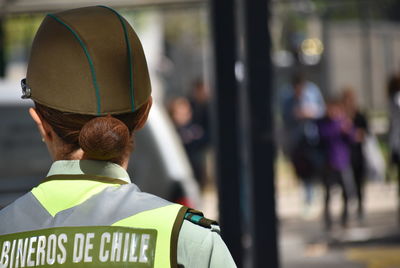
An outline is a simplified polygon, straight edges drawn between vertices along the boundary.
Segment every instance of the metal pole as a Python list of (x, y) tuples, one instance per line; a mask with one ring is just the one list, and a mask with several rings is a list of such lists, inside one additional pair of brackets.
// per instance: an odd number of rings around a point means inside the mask
[(242, 250), (241, 237), (242, 233), (240, 209), (240, 188), (239, 184), (240, 174), (238, 127), (238, 99), (237, 84), (234, 71), (236, 52), (235, 19), (234, 14), (234, 0), (214, 0), (210, 2), (211, 9), (214, 55), (214, 83), (215, 93), (212, 106), (213, 112), (213, 119), (216, 154), (216, 166), (219, 200), (220, 222), (223, 238), (232, 254), (238, 267), (242, 267)]
[[(271, 39), (268, 28), (269, 10), (269, 0), (240, 0), (240, 9), (243, 14), (242, 19), (243, 26), (239, 36), (244, 40), (243, 48), (245, 77), (243, 93), (247, 95), (244, 99), (245, 103), (242, 108), (247, 109), (248, 116), (243, 123), (245, 127), (239, 127), (243, 131), (247, 131), (249, 135), (243, 135), (250, 140), (244, 141), (248, 146), (249, 158), (249, 170), (245, 170), (249, 179), (248, 183), (250, 190), (251, 227), (252, 255), (252, 267), (279, 267), (277, 239), (277, 219), (275, 207), (274, 163), (275, 153), (272, 104), (273, 96), (273, 85), (272, 81), (273, 69), (270, 55), (271, 45)], [(247, 125), (249, 129), (245, 130)]]

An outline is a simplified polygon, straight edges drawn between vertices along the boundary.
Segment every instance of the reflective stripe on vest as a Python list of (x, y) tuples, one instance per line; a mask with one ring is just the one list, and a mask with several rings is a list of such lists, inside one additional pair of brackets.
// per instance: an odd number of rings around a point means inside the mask
[[(143, 212), (124, 219), (113, 224), (113, 226), (118, 226), (142, 228), (148, 228), (157, 230), (157, 242), (155, 254), (155, 268), (173, 267), (177, 267), (176, 259), (177, 261), (177, 240), (182, 221), (187, 209), (182, 206), (177, 204), (167, 206)], [(177, 218), (179, 222), (176, 222)]]
[[(177, 267), (177, 243), (179, 231), (187, 208), (180, 205), (171, 203), (155, 196), (141, 192), (134, 184), (118, 185), (91, 180), (53, 180), (44, 183), (0, 212), (0, 251), (2, 255), (3, 246), (7, 252), (7, 245), (3, 243), (8, 236), (2, 236), (6, 234), (16, 235), (16, 233), (34, 230), (37, 234), (41, 230), (48, 233), (50, 229), (59, 234), (74, 226), (80, 226), (101, 236), (103, 232), (101, 228), (118, 228), (129, 227), (132, 232), (141, 234), (141, 230), (148, 230), (156, 232), (154, 263), (151, 267), (159, 268), (170, 267)], [(147, 266), (133, 265), (132, 267), (149, 267)], [(126, 267), (127, 264), (120, 263), (121, 267)], [(90, 265), (81, 264), (82, 267), (89, 267)], [(67, 198), (72, 195), (80, 198)], [(10, 255), (12, 248), (12, 244), (10, 244)], [(2, 257), (0, 254), (0, 262)]]

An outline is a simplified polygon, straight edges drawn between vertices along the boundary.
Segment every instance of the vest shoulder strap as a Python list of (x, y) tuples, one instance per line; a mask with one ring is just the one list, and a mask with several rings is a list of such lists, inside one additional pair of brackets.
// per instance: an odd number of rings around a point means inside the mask
[(185, 215), (184, 218), (189, 221), (200, 226), (211, 229), (213, 225), (218, 225), (218, 223), (214, 220), (209, 219), (204, 217), (203, 213), (197, 210), (192, 209), (188, 209), (188, 210)]

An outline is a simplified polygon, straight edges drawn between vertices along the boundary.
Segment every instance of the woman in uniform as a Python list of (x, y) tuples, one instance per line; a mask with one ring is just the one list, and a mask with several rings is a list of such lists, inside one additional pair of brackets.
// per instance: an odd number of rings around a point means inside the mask
[(220, 236), (218, 226), (198, 212), (140, 191), (136, 185), (132, 183), (126, 170), (130, 154), (134, 146), (134, 134), (145, 124), (152, 103), (150, 82), (146, 61), (140, 41), (128, 22), (114, 10), (104, 6), (96, 6), (76, 9), (47, 15), (41, 25), (34, 40), (28, 65), (27, 78), (22, 80), (23, 98), (32, 98), (35, 107), (29, 111), (54, 161), (42, 183), (7, 207), (0, 211), (0, 267), (39, 266), (128, 267), (236, 267), (228, 250)]

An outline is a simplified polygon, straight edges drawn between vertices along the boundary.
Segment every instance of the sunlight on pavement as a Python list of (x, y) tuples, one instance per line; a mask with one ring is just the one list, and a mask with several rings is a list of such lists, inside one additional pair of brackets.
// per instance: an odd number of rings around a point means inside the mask
[(377, 248), (355, 248), (347, 250), (347, 257), (351, 260), (359, 262), (367, 265), (367, 268), (400, 268), (400, 247), (381, 247)]

